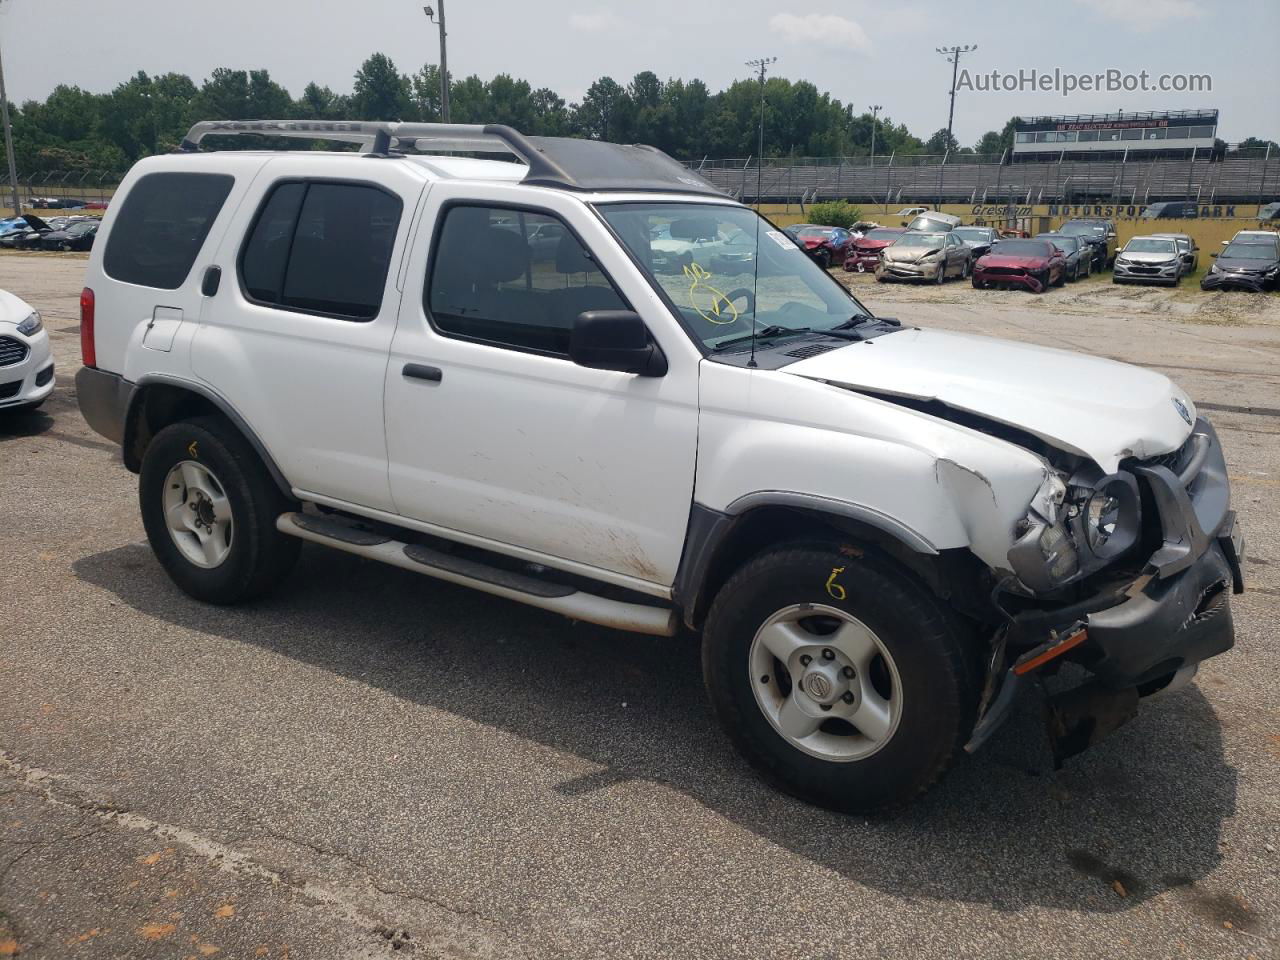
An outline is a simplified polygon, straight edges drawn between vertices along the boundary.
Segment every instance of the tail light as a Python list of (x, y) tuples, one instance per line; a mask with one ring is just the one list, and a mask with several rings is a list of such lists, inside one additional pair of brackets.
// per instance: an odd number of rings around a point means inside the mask
[(95, 312), (95, 297), (94, 292), (91, 288), (85, 287), (80, 296), (80, 329), (82, 360), (85, 367), (96, 367), (96, 350), (94, 330)]

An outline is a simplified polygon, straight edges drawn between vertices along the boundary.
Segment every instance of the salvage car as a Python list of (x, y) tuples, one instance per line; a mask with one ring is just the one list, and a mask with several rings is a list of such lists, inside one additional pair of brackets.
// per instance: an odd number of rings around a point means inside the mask
[(1043, 233), (1035, 235), (1034, 239), (1048, 240), (1061, 252), (1066, 261), (1065, 268), (1066, 279), (1070, 282), (1089, 277), (1092, 269), (1092, 248), (1081, 241), (1079, 237), (1055, 233)]
[(971, 255), (975, 260), (990, 251), (995, 243), (1000, 239), (993, 228), (977, 226), (958, 226), (953, 229), (954, 234), (969, 248)]
[(1065, 281), (1068, 263), (1062, 252), (1050, 241), (1039, 239), (1004, 239), (990, 252), (977, 260), (972, 270), (972, 285), (976, 290), (991, 287), (1005, 288), (1018, 287), (1037, 293), (1045, 293), (1050, 286), (1061, 286)]
[(953, 233), (907, 231), (883, 249), (876, 267), (877, 282), (904, 281), (930, 281), (940, 285), (949, 277), (968, 278), (973, 260), (969, 250)]
[(1076, 236), (1089, 243), (1093, 249), (1093, 272), (1100, 272), (1111, 266), (1114, 262), (1116, 254), (1117, 234), (1114, 222), (1109, 220), (1088, 218), (1077, 218), (1063, 223), (1056, 232), (1066, 235)]
[(827, 270), (833, 263), (843, 263), (853, 243), (853, 237), (849, 230), (838, 227), (806, 224), (793, 227), (789, 232), (797, 244), (820, 266)]
[(1177, 241), (1171, 238), (1150, 236), (1138, 236), (1130, 239), (1116, 257), (1112, 283), (1162, 283), (1169, 286), (1177, 286), (1184, 272), (1184, 264)]
[(20, 297), (0, 289), (0, 411), (5, 413), (22, 410), (33, 410), (41, 405), (55, 388), (54, 363), (51, 356), (48, 333), (44, 328), (41, 315)]
[(861, 272), (874, 271), (879, 263), (882, 251), (890, 244), (894, 242), (905, 232), (905, 228), (879, 227), (869, 231), (863, 236), (855, 240), (843, 264), (843, 270), (851, 272)]
[(1176, 242), (1183, 267), (1183, 275), (1194, 273), (1198, 268), (1198, 262), (1199, 248), (1194, 238), (1185, 233), (1157, 233), (1150, 236), (1172, 239)]
[[(1242, 589), (1242, 541), (1219, 437), (1188, 395), (1159, 372), (1065, 351), (904, 325), (876, 316), (765, 219), (656, 149), (522, 134), (508, 127), (369, 122), (205, 121), (190, 129), (179, 152), (141, 159), (124, 178), (90, 256), (80, 308), (79, 406), (90, 427), (120, 446), (125, 467), (137, 473), (142, 524), (160, 566), (187, 595), (212, 604), (240, 604), (284, 585), (304, 541), (614, 630), (673, 637), (683, 628), (700, 633), (706, 691), (726, 735), (765, 778), (800, 797), (843, 811), (896, 809), (933, 785), (964, 749), (977, 749), (1044, 672), (1070, 662), (1089, 680), (1048, 700), (1050, 740), (1059, 760), (1097, 741), (1135, 713), (1140, 697), (1187, 683), (1200, 662), (1233, 646), (1230, 594)], [(672, 237), (745, 234), (758, 242), (751, 278), (725, 278), (696, 262), (678, 275), (652, 269), (653, 229), (665, 223)], [(204, 137), (245, 134), (351, 140), (365, 152), (200, 150)], [(513, 216), (568, 228), (553, 274), (534, 269), (524, 234), (499, 227)], [(511, 154), (517, 161), (411, 155), (402, 149), (441, 138), (454, 151)], [(492, 611), (474, 603), (476, 657), (491, 655)], [(369, 604), (339, 578), (318, 604)], [(434, 596), (425, 593), (420, 627), (430, 637)], [(484, 685), (473, 665), (453, 671), (459, 683)], [(545, 643), (546, 620), (518, 640)]]
[(902, 223), (909, 231), (928, 232), (945, 232), (953, 230), (961, 224), (960, 218), (953, 215), (937, 212), (929, 211), (920, 214), (907, 223)]
[(1232, 241), (1222, 252), (1210, 254), (1216, 259), (1214, 263), (1203, 277), (1200, 285), (1202, 290), (1225, 289), (1242, 289), (1262, 292), (1280, 289), (1280, 243)]
[(85, 251), (91, 249), (100, 223), (94, 219), (72, 221), (61, 229), (48, 232), (40, 236), (40, 250)]

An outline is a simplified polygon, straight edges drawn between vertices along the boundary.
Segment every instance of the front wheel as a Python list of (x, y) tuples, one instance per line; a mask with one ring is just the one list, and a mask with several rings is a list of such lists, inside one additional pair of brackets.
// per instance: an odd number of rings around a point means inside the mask
[(830, 268), (831, 262), (831, 255), (827, 250), (822, 250), (816, 256), (816, 263), (825, 270)]
[(298, 555), (301, 541), (276, 531), (276, 517), (296, 506), (280, 492), (256, 453), (230, 424), (218, 417), (202, 417), (166, 426), (152, 439), (143, 457), (139, 478), (139, 503), (149, 542), (162, 567), (179, 587), (198, 600), (229, 605), (265, 594), (290, 571)]
[(769, 781), (806, 801), (837, 810), (868, 813), (898, 808), (935, 783), (957, 755), (974, 724), (978, 676), (959, 630), (930, 592), (904, 570), (856, 551), (815, 543), (786, 546), (760, 555), (739, 570), (719, 592), (708, 617), (703, 644), (704, 675), (713, 706), (724, 729), (741, 754)]

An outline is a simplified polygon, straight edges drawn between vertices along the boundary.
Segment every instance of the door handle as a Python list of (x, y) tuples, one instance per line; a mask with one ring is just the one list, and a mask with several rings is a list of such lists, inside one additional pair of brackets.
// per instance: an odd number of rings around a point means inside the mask
[(215, 265), (207, 267), (202, 279), (201, 290), (202, 295), (206, 297), (211, 297), (215, 295), (219, 288), (221, 276), (221, 268)]
[(441, 382), (443, 374), (441, 369), (437, 367), (414, 363), (406, 363), (402, 369), (402, 375), (407, 378), (419, 379), (431, 382)]

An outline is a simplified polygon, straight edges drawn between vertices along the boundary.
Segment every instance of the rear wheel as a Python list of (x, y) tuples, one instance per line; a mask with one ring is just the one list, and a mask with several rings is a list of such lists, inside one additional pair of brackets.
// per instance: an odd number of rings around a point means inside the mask
[(239, 433), (225, 421), (216, 417), (203, 417), (166, 426), (152, 439), (144, 455), (139, 476), (139, 499), (144, 526), (156, 557), (177, 585), (196, 599), (225, 605), (248, 600), (266, 593), (289, 573), (299, 553), (300, 541), (276, 531), (275, 522), (280, 514), (297, 506), (279, 491), (259, 457)]
[(922, 585), (887, 561), (848, 555), (832, 544), (794, 544), (760, 555), (737, 572), (719, 593), (708, 616), (703, 645), (704, 674), (711, 700), (725, 731), (748, 762), (778, 787), (812, 803), (839, 810), (874, 813), (902, 805), (935, 783), (956, 756), (972, 727), (977, 699), (977, 676), (959, 629)]

